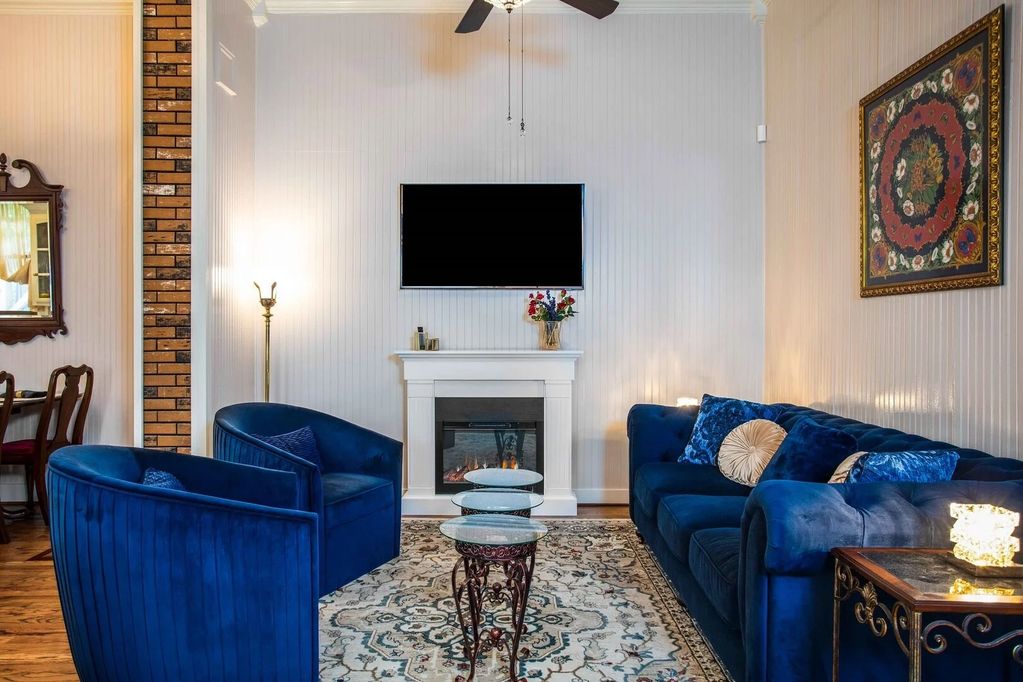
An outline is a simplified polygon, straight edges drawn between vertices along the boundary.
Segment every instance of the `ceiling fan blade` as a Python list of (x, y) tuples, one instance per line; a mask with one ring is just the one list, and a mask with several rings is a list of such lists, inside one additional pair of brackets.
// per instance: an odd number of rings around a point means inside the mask
[(494, 7), (494, 6), (485, 0), (473, 0), (473, 1), (456, 29), (455, 33), (471, 33), (479, 30)]
[(563, 0), (561, 1), (577, 9), (598, 19), (602, 19), (613, 13), (617, 8), (619, 4), (616, 0)]

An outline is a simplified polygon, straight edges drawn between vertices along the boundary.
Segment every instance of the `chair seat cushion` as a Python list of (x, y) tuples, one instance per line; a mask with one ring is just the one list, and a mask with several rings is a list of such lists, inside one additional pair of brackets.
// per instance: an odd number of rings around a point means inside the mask
[(642, 511), (648, 516), (653, 517), (662, 498), (670, 495), (683, 494), (706, 495), (745, 496), (749, 494), (751, 488), (729, 480), (721, 473), (716, 465), (698, 465), (673, 462), (652, 462), (642, 466), (636, 474), (635, 485), (635, 497)]
[(739, 528), (747, 497), (739, 496), (674, 495), (662, 498), (657, 514), (657, 524), (659, 532), (670, 550), (684, 566), (689, 560), (690, 542), (692, 534), (702, 529), (730, 527)]
[(393, 486), (391, 482), (383, 478), (363, 474), (345, 473), (328, 473), (321, 476), (324, 507), (324, 528), (329, 529), (341, 524), (349, 522), (371, 513), (390, 508), (395, 504)]
[(21, 464), (33, 462), (35, 459), (36, 443), (35, 439), (26, 439), (2, 443), (0, 447), (0, 460), (5, 464)]
[(717, 612), (725, 622), (735, 628), (739, 626), (738, 594), (737, 590), (740, 548), (740, 530), (736, 528), (711, 528), (693, 532), (690, 542), (689, 565), (695, 580), (700, 586)]

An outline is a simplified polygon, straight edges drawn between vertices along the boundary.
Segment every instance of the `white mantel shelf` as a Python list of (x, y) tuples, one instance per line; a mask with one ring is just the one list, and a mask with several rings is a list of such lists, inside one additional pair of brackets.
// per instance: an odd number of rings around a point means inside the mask
[(450, 501), (450, 495), (436, 494), (434, 460), (436, 443), (435, 432), (435, 400), (439, 397), (538, 397), (544, 399), (544, 503), (535, 513), (547, 516), (575, 516), (578, 503), (572, 487), (572, 393), (576, 363), (583, 352), (572, 350), (551, 351), (529, 350), (444, 350), (440, 351), (396, 351), (394, 355), (402, 361), (407, 395), (407, 437), (408, 485), (402, 501), (402, 512), (407, 515), (453, 515), (459, 511)]

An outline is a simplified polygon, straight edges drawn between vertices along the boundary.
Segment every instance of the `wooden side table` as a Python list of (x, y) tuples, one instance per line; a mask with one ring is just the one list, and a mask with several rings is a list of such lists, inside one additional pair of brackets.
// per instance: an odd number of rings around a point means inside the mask
[(1023, 616), (1023, 578), (978, 578), (944, 560), (947, 550), (935, 549), (880, 548), (838, 548), (831, 551), (835, 561), (833, 616), (833, 682), (839, 681), (840, 619), (842, 606), (847, 601), (853, 604), (853, 615), (858, 623), (865, 625), (876, 638), (884, 638), (890, 631), (901, 651), (908, 657), (910, 682), (921, 682), (922, 654), (940, 655), (947, 649), (949, 637), (956, 636), (975, 648), (987, 650), (1011, 645), (1012, 660), (1023, 667), (1023, 628), (993, 633), (991, 616)]

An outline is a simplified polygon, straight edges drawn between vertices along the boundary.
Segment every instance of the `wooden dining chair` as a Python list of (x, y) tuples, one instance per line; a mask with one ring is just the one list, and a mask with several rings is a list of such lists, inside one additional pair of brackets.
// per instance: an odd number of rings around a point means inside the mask
[[(0, 370), (0, 464), (4, 463), (2, 452), (2, 445), (13, 407), (15, 392), (15, 377), (8, 372)], [(0, 503), (0, 545), (9, 543), (10, 539), (3, 516), (2, 505)]]
[[(78, 367), (66, 366), (55, 369), (51, 374), (35, 438), (2, 443), (3, 464), (25, 466), (25, 472), (27, 509), (30, 514), (34, 510), (33, 487), (38, 498), (44, 521), (49, 524), (48, 500), (45, 485), (46, 464), (51, 453), (64, 446), (82, 444), (86, 419), (92, 396), (94, 374), (92, 368), (84, 364)], [(52, 437), (49, 433), (55, 412), (56, 420)], [(81, 386), (83, 377), (86, 385)]]

